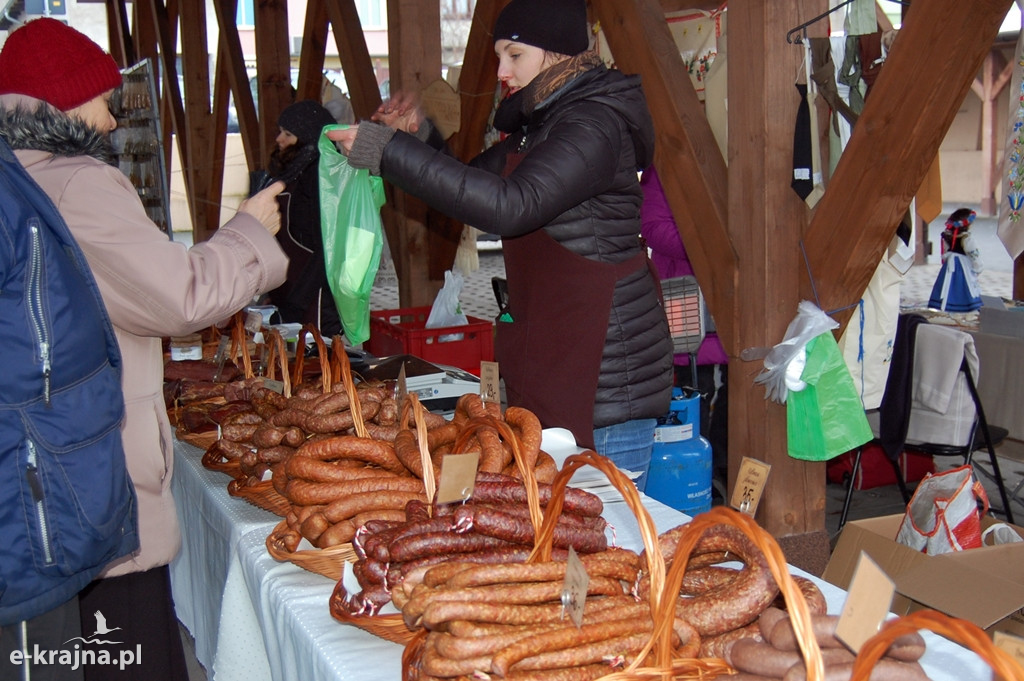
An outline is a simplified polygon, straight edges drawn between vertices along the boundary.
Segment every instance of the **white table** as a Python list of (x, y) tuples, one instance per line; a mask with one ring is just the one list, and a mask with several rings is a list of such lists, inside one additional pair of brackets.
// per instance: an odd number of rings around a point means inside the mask
[[(328, 604), (335, 582), (289, 563), (279, 563), (266, 552), (265, 539), (280, 519), (226, 493), (227, 476), (202, 468), (200, 450), (184, 443), (176, 442), (174, 489), (182, 525), (183, 551), (171, 566), (172, 585), (179, 617), (195, 638), (198, 659), (209, 672), (211, 681), (400, 681), (402, 646), (383, 640), (358, 628), (339, 623), (331, 617)], [(988, 666), (974, 654), (935, 635), (923, 631), (929, 645), (922, 663), (933, 681), (989, 678)], [(635, 550), (643, 549), (633, 513), (625, 503), (606, 504), (604, 517), (615, 527), (617, 544)], [(659, 533), (684, 522), (688, 517), (654, 500), (643, 499)], [(846, 592), (812, 577), (825, 593), (830, 613), (840, 612)], [(809, 576), (795, 567), (792, 573)]]

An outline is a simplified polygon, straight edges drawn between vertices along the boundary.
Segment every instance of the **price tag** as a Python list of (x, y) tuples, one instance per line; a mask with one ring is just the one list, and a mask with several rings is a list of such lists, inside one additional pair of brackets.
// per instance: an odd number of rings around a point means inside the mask
[[(993, 641), (995, 646), (1007, 653), (1019, 664), (1024, 666), (1024, 639), (1007, 633), (1002, 631), (995, 631), (993, 634)], [(993, 679), (998, 679), (997, 675), (993, 674)]]
[(263, 324), (263, 316), (259, 312), (253, 311), (247, 311), (244, 322), (244, 328), (250, 333), (254, 334), (259, 332)]
[(461, 99), (452, 86), (442, 79), (437, 79), (428, 85), (421, 93), (421, 105), (425, 113), (433, 121), (444, 138), (448, 139), (454, 133), (459, 131), (461, 123)]
[(763, 492), (771, 466), (768, 464), (749, 457), (743, 457), (730, 503), (733, 508), (754, 517)]
[(262, 385), (267, 388), (276, 392), (280, 394), (284, 394), (284, 383), (281, 381), (269, 379), (263, 379)]
[(479, 452), (469, 452), (462, 454), (451, 454), (443, 457), (441, 465), (441, 472), (438, 486), (436, 503), (441, 504), (464, 501), (471, 497), (474, 489), (480, 454)]
[(589, 577), (584, 566), (572, 546), (569, 550), (567, 566), (561, 597), (561, 601), (563, 613), (567, 613), (577, 627), (582, 627), (583, 616), (589, 582)]
[(397, 377), (396, 396), (396, 401), (398, 405), (403, 405), (406, 399), (408, 393), (407, 384), (406, 365), (404, 361), (401, 366)]
[(856, 654), (866, 641), (877, 633), (890, 610), (895, 590), (895, 584), (881, 568), (865, 553), (861, 552), (850, 583), (845, 603), (836, 626), (835, 636)]
[(501, 403), (499, 380), (500, 381), (499, 367), (497, 362), (485, 361), (481, 361), (481, 372), (480, 395), (483, 401), (488, 402)]

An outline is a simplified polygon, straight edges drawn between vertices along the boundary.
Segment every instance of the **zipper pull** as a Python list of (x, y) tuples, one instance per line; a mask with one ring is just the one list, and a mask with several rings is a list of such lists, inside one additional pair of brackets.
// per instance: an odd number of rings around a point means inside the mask
[(48, 408), (50, 405), (50, 389), (51, 367), (50, 347), (49, 343), (44, 341), (40, 346), (40, 350), (42, 357), (42, 362), (44, 389), (44, 402)]
[(26, 464), (26, 477), (32, 492), (33, 500), (37, 503), (42, 501), (44, 495), (36, 464), (36, 454), (34, 444), (31, 440), (27, 440), (28, 454), (28, 458)]

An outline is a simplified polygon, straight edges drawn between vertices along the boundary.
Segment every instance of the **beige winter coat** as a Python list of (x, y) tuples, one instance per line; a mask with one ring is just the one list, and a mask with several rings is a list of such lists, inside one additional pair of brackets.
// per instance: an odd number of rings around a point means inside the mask
[(0, 133), (8, 140), (23, 165), (54, 202), (82, 248), (94, 274), (115, 329), (123, 359), (123, 387), (127, 413), (122, 430), (129, 471), (138, 496), (141, 546), (137, 554), (107, 566), (104, 577), (142, 571), (169, 563), (180, 547), (180, 534), (170, 485), (173, 468), (173, 438), (162, 396), (163, 364), (161, 337), (188, 334), (222, 322), (262, 293), (283, 283), (288, 262), (273, 236), (253, 217), (239, 213), (209, 239), (190, 248), (169, 240), (149, 218), (133, 186), (120, 170), (94, 157), (95, 139), (52, 110), (29, 117), (7, 115), (16, 102), (28, 99), (17, 95), (0, 95)]

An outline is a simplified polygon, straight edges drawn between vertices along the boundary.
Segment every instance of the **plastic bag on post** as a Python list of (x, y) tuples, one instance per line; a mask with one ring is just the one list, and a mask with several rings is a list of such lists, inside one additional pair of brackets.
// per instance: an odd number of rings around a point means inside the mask
[(873, 436), (861, 401), (848, 368), (832, 333), (828, 331), (811, 340), (807, 345), (807, 361), (800, 379), (807, 384), (804, 389), (790, 391), (787, 403), (788, 452), (791, 457), (803, 460), (824, 461), (840, 455), (870, 441)]
[[(345, 157), (325, 134), (320, 135), (319, 179), (322, 232), (326, 273), (345, 334), (353, 346), (368, 340), (370, 333), (369, 301), (374, 280), (379, 266), (383, 240), (380, 210), (386, 199), (381, 177), (371, 176), (367, 170), (351, 168)], [(327, 126), (324, 130), (342, 129), (348, 126)]]

